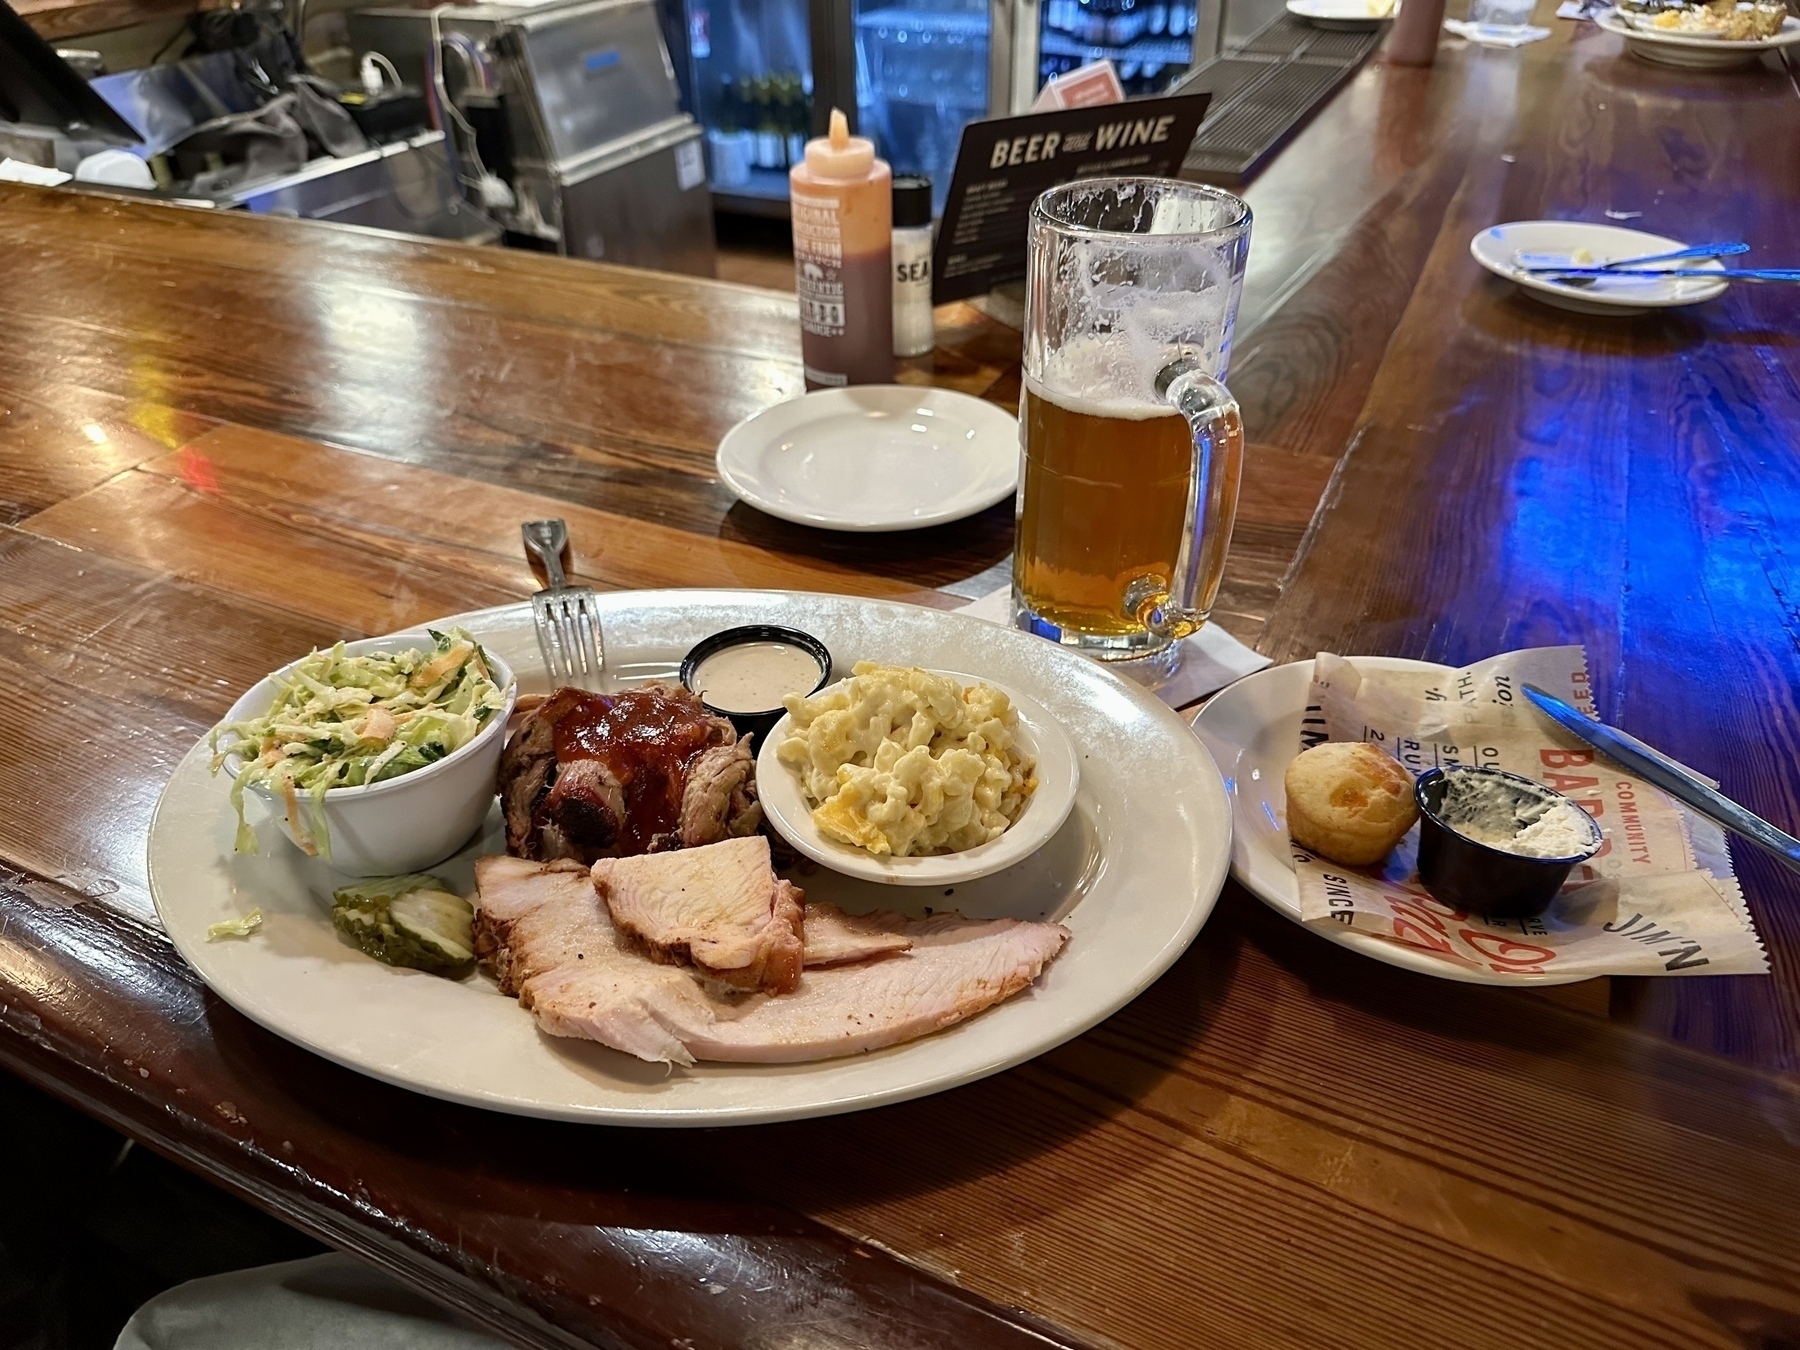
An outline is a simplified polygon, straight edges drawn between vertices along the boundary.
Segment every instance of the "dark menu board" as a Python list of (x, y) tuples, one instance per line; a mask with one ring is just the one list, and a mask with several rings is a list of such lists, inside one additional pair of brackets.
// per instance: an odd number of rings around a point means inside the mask
[(964, 129), (932, 260), (933, 304), (972, 296), (1026, 275), (1026, 230), (1030, 203), (1045, 189), (1079, 178), (1120, 175), (1173, 177), (1177, 174), (1212, 96), (1208, 92), (1178, 97), (1132, 101), (971, 122)]

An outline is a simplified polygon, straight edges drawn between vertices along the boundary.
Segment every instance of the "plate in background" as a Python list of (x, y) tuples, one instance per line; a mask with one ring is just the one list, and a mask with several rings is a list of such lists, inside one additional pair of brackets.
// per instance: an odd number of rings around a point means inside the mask
[(721, 440), (716, 461), (721, 478), (741, 501), (779, 518), (824, 529), (860, 532), (885, 532), (922, 528), (967, 517), (1008, 498), (1017, 483), (1019, 447), (1017, 418), (991, 403), (955, 391), (900, 385), (866, 385), (816, 391), (768, 408), (737, 424)]
[(1800, 21), (1790, 16), (1784, 22), (1781, 31), (1770, 38), (1746, 41), (1728, 41), (1716, 37), (1664, 32), (1635, 27), (1615, 8), (1598, 14), (1594, 21), (1599, 28), (1623, 38), (1629, 51), (1636, 57), (1652, 63), (1691, 69), (1717, 69), (1748, 65), (1759, 60), (1763, 53), (1780, 49), (1800, 41)]
[[(1540, 302), (1579, 313), (1626, 317), (1659, 308), (1679, 307), (1711, 300), (1724, 292), (1729, 282), (1692, 278), (1603, 278), (1586, 287), (1527, 273), (1516, 261), (1519, 252), (1555, 254), (1565, 258), (1584, 248), (1593, 255), (1595, 267), (1614, 261), (1671, 252), (1688, 247), (1686, 242), (1619, 226), (1573, 221), (1528, 221), (1496, 225), (1475, 235), (1469, 249), (1480, 266), (1518, 285)], [(1661, 264), (1673, 268), (1721, 270), (1724, 265), (1716, 259)]]
[(1370, 31), (1390, 21), (1394, 16), (1394, 5), (1391, 0), (1334, 0), (1287, 0), (1286, 11), (1323, 29), (1342, 31)]

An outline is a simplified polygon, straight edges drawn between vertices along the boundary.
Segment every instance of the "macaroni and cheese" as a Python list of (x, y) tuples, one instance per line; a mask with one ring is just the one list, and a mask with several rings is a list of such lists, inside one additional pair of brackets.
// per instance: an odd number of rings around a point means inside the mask
[(1034, 759), (1018, 745), (1019, 716), (1005, 693), (981, 682), (965, 688), (953, 678), (916, 669), (865, 662), (855, 665), (852, 677), (808, 698), (790, 694), (785, 700), (792, 730), (775, 748), (778, 760), (798, 775), (821, 833), (876, 854), (900, 857), (966, 850), (996, 838), (1017, 820), (1036, 785)]

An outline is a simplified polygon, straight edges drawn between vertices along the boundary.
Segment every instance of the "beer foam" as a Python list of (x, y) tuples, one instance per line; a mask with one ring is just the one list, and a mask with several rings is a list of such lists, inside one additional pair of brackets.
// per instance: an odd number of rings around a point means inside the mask
[[(1155, 392), (1155, 377), (1175, 354), (1162, 344), (1142, 344), (1121, 333), (1083, 335), (1047, 356), (1041, 375), (1027, 375), (1025, 383), (1035, 395), (1070, 412), (1126, 420), (1142, 420), (1179, 414)], [(1153, 345), (1156, 350), (1139, 350)]]

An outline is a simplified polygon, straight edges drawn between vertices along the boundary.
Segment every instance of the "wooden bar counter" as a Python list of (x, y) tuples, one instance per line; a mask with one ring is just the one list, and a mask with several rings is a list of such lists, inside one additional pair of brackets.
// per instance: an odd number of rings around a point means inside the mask
[[(166, 775), (241, 689), (309, 645), (520, 598), (535, 585), (517, 549), (520, 519), (565, 516), (580, 576), (598, 586), (802, 587), (952, 604), (935, 590), (997, 563), (1010, 548), (1010, 508), (920, 534), (856, 539), (791, 528), (735, 504), (713, 476), (713, 445), (734, 420), (802, 389), (792, 298), (743, 288), (315, 226), (4, 186), (0, 208), (0, 1063), (236, 1193), (456, 1306), (520, 1345), (635, 1347), (1768, 1347), (1800, 1341), (1800, 887), (1749, 852), (1738, 861), (1774, 970), (1769, 977), (1596, 981), (1542, 994), (1487, 989), (1407, 974), (1334, 946), (1276, 916), (1232, 883), (1187, 956), (1123, 1013), (1026, 1066), (929, 1100), (809, 1123), (706, 1132), (585, 1129), (453, 1107), (354, 1075), (265, 1033), (209, 995), (155, 925), (144, 878), (145, 824)], [(1530, 643), (1585, 642), (1602, 714), (1699, 769), (1785, 828), (1800, 826), (1800, 300), (1791, 288), (1737, 286), (1709, 305), (1633, 320), (1584, 319), (1537, 306), (1469, 259), (1471, 235), (1506, 219), (1615, 217), (1685, 239), (1747, 239), (1768, 266), (1800, 261), (1800, 99), (1786, 70), (1681, 74), (1636, 63), (1613, 37), (1542, 15), (1556, 36), (1514, 52), (1447, 46), (1431, 71), (1369, 66), (1249, 191), (1258, 219), (1233, 377), (1253, 443), (1221, 623), (1280, 661), (1326, 649), (1461, 662)], [(1018, 334), (952, 306), (938, 351), (905, 374), (1015, 403)]]

